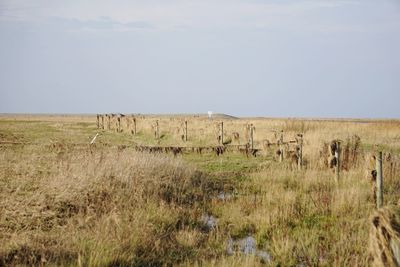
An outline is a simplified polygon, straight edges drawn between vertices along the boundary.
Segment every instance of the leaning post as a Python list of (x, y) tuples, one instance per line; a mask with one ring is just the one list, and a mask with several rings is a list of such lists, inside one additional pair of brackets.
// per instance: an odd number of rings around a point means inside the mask
[(376, 180), (376, 204), (377, 208), (381, 208), (383, 205), (383, 178), (382, 159), (382, 152), (380, 151), (377, 156), (376, 159), (376, 169), (377, 173)]

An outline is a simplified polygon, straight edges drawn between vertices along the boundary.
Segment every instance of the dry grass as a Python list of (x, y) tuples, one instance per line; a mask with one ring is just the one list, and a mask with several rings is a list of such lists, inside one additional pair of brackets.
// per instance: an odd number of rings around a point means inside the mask
[(378, 267), (389, 266), (399, 266), (400, 262), (400, 208), (397, 206), (388, 206), (378, 210), (371, 216), (370, 225), (370, 258), (372, 266)]
[[(363, 248), (368, 236), (366, 225), (366, 220), (374, 204), (369, 200), (371, 193), (369, 185), (359, 180), (356, 173), (346, 175), (343, 182), (338, 188), (329, 175), (323, 175), (319, 172), (313, 171), (308, 171), (300, 173), (292, 173), (273, 168), (257, 174), (246, 182), (241, 190), (244, 195), (235, 202), (217, 208), (219, 216), (224, 223), (232, 225), (231, 234), (238, 235), (243, 235), (247, 225), (253, 225), (257, 241), (272, 253), (275, 263), (287, 266), (303, 263), (307, 266), (326, 265), (338, 265), (343, 266), (366, 265), (367, 254)], [(356, 189), (353, 184), (357, 184)]]
[(137, 264), (154, 265), (178, 262), (198, 254), (202, 247), (207, 255), (207, 248), (203, 245), (210, 237), (200, 231), (199, 219), (208, 202), (207, 193), (213, 190), (212, 185), (205, 176), (191, 168), (183, 166), (182, 162), (166, 157), (143, 154), (127, 151), (73, 150), (61, 155), (59, 151), (35, 151), (35, 148), (27, 147), (23, 150), (1, 149), (0, 156), (2, 163), (0, 177), (1, 190), (0, 199), (1, 206), (0, 233), (0, 262), (5, 265), (21, 263), (32, 264), (48, 263), (85, 265), (126, 265)]
[[(233, 154), (224, 155), (219, 158), (213, 155), (185, 155), (177, 157), (137, 153), (127, 149), (103, 146), (102, 143), (153, 143), (151, 124), (159, 118), (163, 136), (161, 144), (182, 144), (179, 135), (172, 134), (183, 118), (152, 117), (137, 122), (141, 132), (135, 137), (127, 133), (104, 132), (99, 138), (97, 147), (73, 146), (72, 143), (88, 143), (97, 131), (94, 123), (87, 123), (85, 118), (75, 121), (22, 121), (0, 120), (0, 141), (30, 141), (37, 145), (22, 145), (0, 146), (0, 249), (0, 265), (20, 264), (93, 265), (184, 265), (207, 266), (256, 266), (262, 264), (257, 257), (227, 256), (225, 250), (227, 237), (240, 238), (250, 234), (257, 239), (258, 249), (268, 251), (272, 257), (271, 265), (292, 266), (300, 264), (307, 266), (368, 266), (368, 234), (370, 225), (369, 218), (374, 209), (373, 189), (370, 181), (365, 178), (366, 167), (363, 163), (376, 145), (387, 152), (384, 163), (385, 191), (385, 204), (396, 204), (400, 196), (399, 167), (400, 130), (398, 121), (364, 122), (242, 119), (226, 121), (224, 126), (227, 133), (239, 132), (242, 144), (245, 140), (245, 125), (252, 122), (256, 127), (256, 144), (260, 146), (263, 139), (275, 139), (274, 130), (284, 130), (285, 138), (290, 138), (300, 131), (305, 134), (304, 155), (307, 165), (301, 172), (287, 163), (279, 164), (268, 156), (255, 159)], [(339, 185), (334, 183), (332, 171), (320, 166), (320, 151), (325, 143), (337, 138), (347, 141), (357, 134), (362, 139), (357, 154), (357, 164), (351, 164), (343, 171)], [(217, 129), (215, 121), (190, 118), (189, 123), (189, 144), (213, 144)], [(207, 232), (200, 220), (204, 212), (212, 214), (218, 219), (218, 228)], [(233, 197), (224, 201), (214, 198), (221, 191), (229, 191)], [(349, 145), (349, 158), (353, 157), (353, 148)]]

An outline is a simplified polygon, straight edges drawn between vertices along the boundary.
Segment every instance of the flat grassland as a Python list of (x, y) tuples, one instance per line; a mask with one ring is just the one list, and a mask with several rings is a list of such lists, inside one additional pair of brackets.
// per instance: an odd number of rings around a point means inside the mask
[[(400, 197), (400, 120), (313, 120), (248, 118), (244, 119), (220, 118), (209, 120), (200, 116), (141, 116), (137, 123), (138, 134), (97, 129), (95, 116), (3, 115), (0, 119), (0, 266), (23, 264), (33, 265), (130, 266), (196, 265), (201, 266), (255, 266), (265, 264), (266, 260), (252, 254), (246, 255), (233, 247), (233, 255), (227, 255), (228, 239), (239, 240), (247, 236), (255, 237), (258, 251), (266, 251), (271, 257), (268, 263), (274, 266), (368, 266), (368, 234), (370, 226), (369, 218), (375, 207), (372, 182), (367, 176), (372, 154), (378, 150), (384, 151), (384, 205), (395, 205)], [(175, 156), (171, 154), (139, 152), (133, 148), (138, 145), (177, 146), (217, 146), (218, 123), (224, 121), (224, 134), (231, 144), (245, 144), (247, 139), (245, 128), (250, 122), (255, 126), (254, 147), (262, 149), (257, 157), (246, 156), (237, 152), (228, 152), (218, 156), (213, 153), (182, 153)], [(339, 183), (335, 183), (333, 171), (324, 164), (324, 144), (336, 139), (349, 143), (356, 135), (361, 139), (352, 151), (352, 161), (341, 173)], [(303, 156), (304, 164), (301, 170), (289, 159), (279, 162), (275, 154), (276, 147), (264, 147), (265, 139), (274, 142), (282, 129), (285, 140), (291, 140), (299, 133), (304, 134)], [(183, 119), (188, 120), (188, 141), (184, 142), (181, 137)], [(159, 120), (160, 140), (155, 140), (152, 125)], [(96, 133), (100, 133), (94, 145), (88, 145)], [(212, 225), (204, 220), (211, 217), (217, 221)], [(239, 133), (239, 139), (233, 140), (234, 133)]]

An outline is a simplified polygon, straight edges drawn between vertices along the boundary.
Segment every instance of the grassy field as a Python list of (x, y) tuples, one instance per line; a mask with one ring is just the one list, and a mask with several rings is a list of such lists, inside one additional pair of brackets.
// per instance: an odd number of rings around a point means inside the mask
[[(281, 163), (276, 160), (274, 148), (263, 152), (257, 157), (250, 157), (234, 152), (221, 155), (186, 153), (177, 155), (141, 153), (134, 150), (133, 145), (177, 145), (182, 146), (217, 145), (218, 119), (211, 121), (201, 117), (143, 117), (138, 122), (138, 135), (96, 129), (96, 116), (0, 116), (0, 266), (16, 265), (147, 266), (179, 265), (188, 266), (255, 266), (259, 265), (286, 266), (368, 266), (368, 246), (369, 218), (375, 207), (371, 181), (366, 176), (370, 154), (379, 149), (390, 155), (390, 161), (384, 162), (384, 200), (386, 205), (396, 205), (400, 196), (399, 162), (400, 144), (400, 121), (267, 119), (257, 118), (238, 119), (226, 118), (224, 124), (227, 138), (238, 131), (241, 145), (246, 142), (245, 125), (251, 123), (255, 125), (255, 146), (261, 149), (264, 140), (276, 141), (276, 132), (283, 131), (286, 140), (293, 139), (299, 132), (304, 134), (304, 167), (299, 171), (288, 159)], [(335, 183), (333, 171), (320, 163), (323, 144), (339, 138), (345, 143), (355, 135), (360, 136), (361, 143), (357, 152), (357, 160), (342, 172), (339, 184)], [(227, 253), (228, 240), (240, 240), (249, 236), (254, 237), (259, 251), (267, 252), (270, 256), (268, 263), (257, 255), (247, 255), (234, 248), (233, 255)], [(183, 119), (188, 119), (189, 141), (184, 143), (180, 137), (180, 127)], [(162, 139), (154, 140), (152, 126), (155, 120), (159, 120)], [(204, 219), (210, 215), (217, 221), (211, 228)], [(94, 145), (88, 144), (96, 133), (100, 133)]]

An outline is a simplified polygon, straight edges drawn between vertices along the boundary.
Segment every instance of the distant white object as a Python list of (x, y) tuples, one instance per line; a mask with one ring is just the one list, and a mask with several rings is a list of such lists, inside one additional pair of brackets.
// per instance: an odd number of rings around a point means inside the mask
[(212, 118), (213, 112), (212, 111), (208, 111), (208, 117), (211, 118)]
[(99, 134), (100, 133), (96, 133), (96, 134), (92, 140), (91, 140), (90, 144), (93, 144), (94, 143), (96, 139)]

